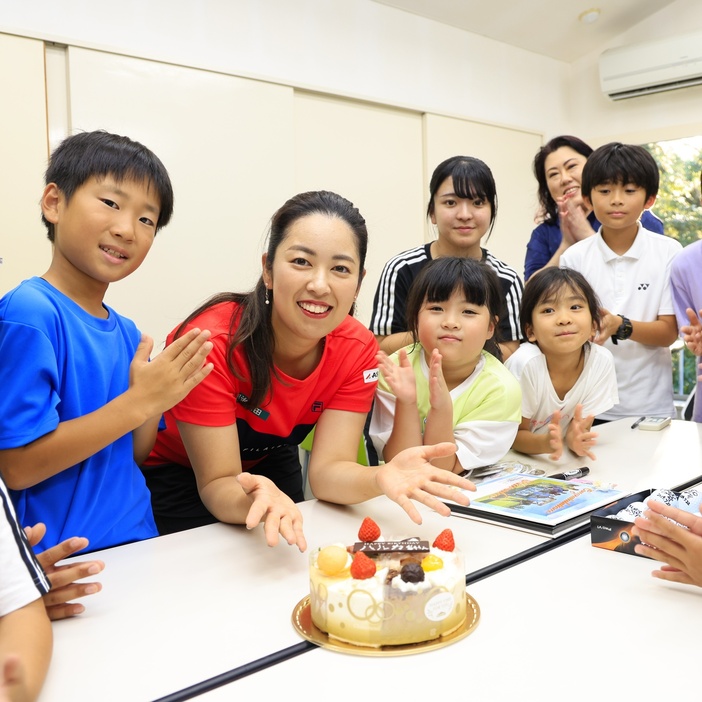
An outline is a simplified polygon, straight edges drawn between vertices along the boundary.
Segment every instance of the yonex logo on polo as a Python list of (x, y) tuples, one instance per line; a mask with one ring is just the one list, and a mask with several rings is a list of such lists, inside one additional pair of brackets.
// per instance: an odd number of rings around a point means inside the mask
[(371, 383), (379, 381), (379, 368), (367, 370), (363, 370), (364, 383)]

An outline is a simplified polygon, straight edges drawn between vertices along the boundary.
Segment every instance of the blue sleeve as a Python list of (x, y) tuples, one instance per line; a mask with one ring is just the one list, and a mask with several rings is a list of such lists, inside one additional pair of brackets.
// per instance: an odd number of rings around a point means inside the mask
[(0, 388), (0, 449), (15, 448), (23, 446), (52, 431), (58, 426), (59, 420), (57, 408), (60, 403), (59, 375), (55, 351), (50, 341), (41, 330), (19, 322), (1, 321), (0, 326)]
[(546, 227), (543, 223), (534, 229), (528, 242), (525, 260), (525, 274), (524, 278), (525, 283), (531, 275), (545, 266), (551, 258), (556, 249), (552, 252)]
[(649, 210), (644, 210), (642, 214), (641, 221), (642, 226), (648, 230), (661, 234), (664, 234), (664, 229), (663, 222), (654, 214)]

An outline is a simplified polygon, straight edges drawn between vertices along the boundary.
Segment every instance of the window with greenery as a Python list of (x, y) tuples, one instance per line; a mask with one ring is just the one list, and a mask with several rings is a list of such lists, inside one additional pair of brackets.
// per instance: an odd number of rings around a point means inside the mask
[[(702, 238), (702, 212), (700, 186), (700, 172), (702, 168), (702, 137), (691, 138), (647, 144), (645, 146), (654, 157), (659, 165), (661, 178), (658, 196), (652, 210), (663, 222), (665, 233), (686, 246)], [(697, 371), (695, 358), (684, 346), (682, 341), (677, 341), (673, 351), (673, 383), (676, 399), (684, 399), (692, 390), (696, 383)]]

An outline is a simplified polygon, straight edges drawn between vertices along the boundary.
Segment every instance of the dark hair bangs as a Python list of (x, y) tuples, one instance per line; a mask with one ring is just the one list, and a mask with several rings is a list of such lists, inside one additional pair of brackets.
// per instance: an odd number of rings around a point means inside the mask
[(166, 168), (156, 155), (140, 143), (125, 137), (98, 130), (93, 132), (82, 132), (67, 138), (59, 145), (52, 155), (45, 176), (45, 183), (55, 183), (69, 200), (78, 188), (91, 178), (100, 180), (110, 176), (118, 182), (129, 180), (146, 184), (149, 188), (153, 187), (159, 202), (160, 209), (157, 230), (166, 225), (172, 216), (174, 197), (171, 182)]
[(485, 173), (474, 169), (465, 167), (469, 165), (464, 162), (458, 164), (452, 177), (455, 194), (461, 198), (474, 200), (478, 199), (493, 201), (495, 193), (494, 184), (488, 176), (487, 178)]
[(597, 295), (585, 277), (579, 272), (570, 268), (552, 266), (539, 271), (529, 278), (525, 287), (520, 308), (520, 326), (524, 337), (528, 338), (527, 325), (533, 325), (533, 316), (535, 308), (545, 300), (556, 299), (562, 295), (564, 289), (569, 289), (574, 293), (582, 296), (585, 300), (592, 318), (598, 329), (601, 321), (600, 308), (601, 304)]
[(429, 302), (443, 302), (449, 299), (456, 292), (463, 294), (467, 302), (480, 306), (485, 306), (489, 308), (487, 290), (484, 284), (484, 278), (476, 275), (471, 271), (454, 267), (452, 271), (444, 273), (441, 277), (430, 280), (423, 299)]
[(593, 189), (598, 186), (605, 185), (625, 185), (630, 184), (645, 190), (647, 198), (656, 195), (658, 191), (660, 176), (658, 166), (655, 160), (645, 148), (635, 145), (612, 142), (597, 149), (585, 164), (582, 175), (581, 190), (584, 196), (589, 198)]
[(160, 209), (158, 228), (164, 227), (170, 219), (173, 208), (173, 194), (170, 181), (162, 164), (156, 156), (139, 148), (131, 148), (112, 148), (108, 146), (101, 151), (87, 152), (84, 157), (76, 165), (76, 173), (82, 184), (92, 177), (100, 180), (110, 176), (117, 182), (132, 181), (146, 185), (148, 189), (153, 189), (159, 201)]
[(422, 270), (411, 286), (407, 304), (409, 325), (415, 325), (420, 308), (425, 301), (432, 303), (446, 301), (456, 292), (462, 293), (468, 303), (487, 307), (491, 316), (499, 315), (500, 306), (499, 289), (496, 276), (487, 264), (468, 258), (454, 257), (443, 257), (429, 262)]

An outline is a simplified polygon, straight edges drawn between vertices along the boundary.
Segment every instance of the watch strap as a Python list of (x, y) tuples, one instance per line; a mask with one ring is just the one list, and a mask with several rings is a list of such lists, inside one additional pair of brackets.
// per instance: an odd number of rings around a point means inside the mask
[(611, 337), (613, 344), (617, 344), (619, 340), (626, 340), (630, 338), (633, 332), (633, 327), (631, 322), (628, 318), (623, 315), (619, 314), (618, 316), (622, 317), (622, 322), (618, 328), (615, 334)]

